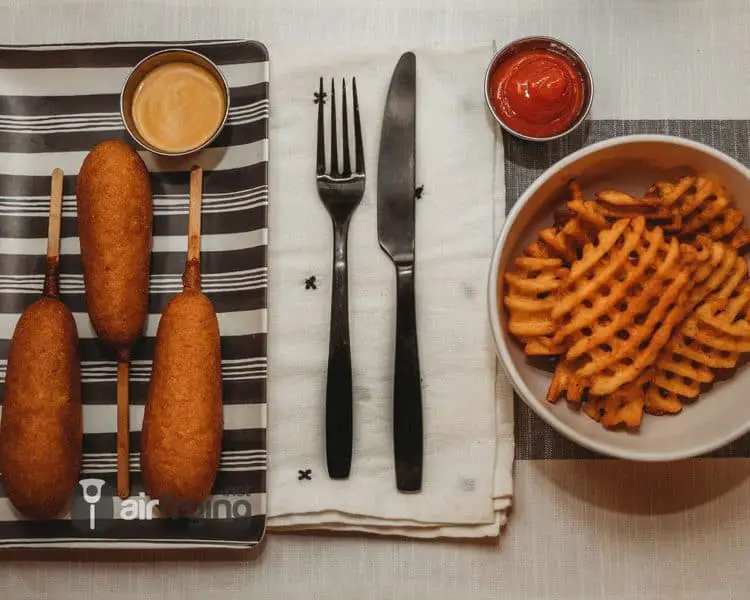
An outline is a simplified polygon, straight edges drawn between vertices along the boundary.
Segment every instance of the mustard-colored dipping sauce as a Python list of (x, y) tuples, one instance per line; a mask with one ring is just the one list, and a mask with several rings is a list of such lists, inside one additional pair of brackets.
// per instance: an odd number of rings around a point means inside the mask
[(148, 144), (162, 151), (176, 153), (189, 151), (200, 146), (213, 136), (223, 119), (226, 109), (224, 89), (211, 72), (200, 66), (187, 62), (175, 62), (161, 65), (149, 72), (139, 84), (134, 94), (132, 105), (132, 119), (139, 133)]

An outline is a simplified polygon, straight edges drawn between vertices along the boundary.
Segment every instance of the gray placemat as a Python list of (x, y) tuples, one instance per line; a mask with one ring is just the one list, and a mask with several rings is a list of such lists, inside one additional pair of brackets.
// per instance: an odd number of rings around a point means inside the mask
[[(545, 144), (526, 142), (508, 135), (504, 135), (506, 199), (506, 211), (510, 210), (523, 192), (541, 173), (563, 157), (589, 144), (617, 136), (646, 133), (675, 135), (707, 144), (735, 158), (746, 165), (750, 165), (750, 120), (597, 120), (588, 122), (585, 127), (561, 139)], [(516, 459), (542, 459), (590, 458), (598, 455), (569, 441), (550, 427), (532, 411), (515, 394)], [(710, 456), (733, 457), (750, 457), (750, 434), (715, 452)]]

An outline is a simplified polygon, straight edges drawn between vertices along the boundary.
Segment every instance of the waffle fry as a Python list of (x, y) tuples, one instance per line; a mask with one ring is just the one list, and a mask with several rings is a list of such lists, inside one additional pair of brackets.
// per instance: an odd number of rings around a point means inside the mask
[[(556, 349), (540, 339), (551, 337), (556, 329), (551, 317), (551, 311), (555, 303), (556, 293), (568, 271), (559, 258), (541, 258), (526, 256), (517, 258), (514, 262), (515, 269), (505, 273), (504, 278), (507, 287), (504, 302), (509, 314), (508, 324), (510, 332), (522, 341), (526, 347), (531, 342), (537, 350), (536, 354), (556, 354)], [(540, 350), (546, 347), (547, 351)]]
[(694, 284), (690, 293), (689, 310), (695, 308), (713, 292), (717, 292), (724, 286), (724, 293), (731, 293), (747, 275), (747, 263), (734, 249), (720, 242), (713, 242), (708, 238), (699, 237), (696, 241), (695, 247), (698, 252), (697, 259), (702, 263), (696, 270), (694, 276)]
[(620, 388), (610, 395), (598, 397), (591, 396), (583, 409), (586, 414), (606, 427), (624, 426), (628, 428), (636, 428), (640, 426), (644, 410), (646, 392), (645, 391), (645, 383), (640, 379)]
[(702, 389), (713, 382), (718, 371), (735, 368), (744, 354), (750, 353), (750, 285), (747, 263), (737, 252), (750, 244), (750, 230), (743, 228), (743, 216), (720, 183), (706, 176), (689, 176), (673, 182), (656, 182), (639, 198), (615, 189), (599, 191), (592, 200), (585, 199), (576, 181), (571, 181), (565, 208), (554, 214), (554, 226), (544, 229), (505, 276), (510, 330), (523, 344), (527, 355), (560, 356), (546, 396), (551, 403), (563, 398), (606, 427), (638, 428), (644, 412), (657, 415), (680, 412), (684, 402), (698, 397)]
[(605, 190), (598, 193), (595, 200), (585, 200), (575, 184), (576, 191), (571, 188), (571, 198), (567, 204), (569, 210), (600, 229), (608, 227), (617, 219), (644, 216), (651, 225), (658, 225), (669, 235), (673, 234), (683, 241), (692, 241), (699, 233), (712, 240), (725, 242), (736, 250), (750, 245), (750, 231), (742, 227), (744, 217), (741, 211), (735, 207), (723, 186), (711, 178), (699, 176), (686, 176), (675, 182), (658, 182), (649, 187), (644, 197), (639, 199), (618, 190)]
[(742, 354), (750, 353), (750, 323), (747, 316), (750, 311), (750, 282), (746, 281), (727, 298), (720, 293), (711, 297), (683, 324), (669, 347), (669, 353), (657, 364), (662, 372), (653, 379), (654, 386), (683, 398), (695, 398), (700, 391), (699, 385), (713, 382), (716, 371), (720, 369), (734, 369)]
[(681, 178), (677, 183), (659, 182), (650, 187), (647, 192), (645, 201), (671, 210), (673, 214), (673, 225), (680, 239), (689, 239), (692, 234), (703, 233), (713, 240), (720, 241), (724, 239), (730, 241), (736, 239), (735, 244), (742, 243), (735, 248), (740, 247), (746, 243), (747, 233), (742, 227), (743, 215), (733, 204), (725, 189), (717, 182), (711, 178), (690, 176)]
[(561, 360), (556, 367), (552, 380), (547, 393), (547, 401), (554, 402), (564, 396), (567, 401), (573, 403), (580, 403), (584, 397), (585, 388), (583, 380), (575, 374), (575, 368), (567, 361)]
[(735, 368), (740, 356), (740, 351), (731, 349), (733, 343), (738, 344), (742, 341), (740, 334), (733, 339), (730, 333), (723, 331), (728, 337), (719, 335), (727, 320), (723, 307), (731, 309), (736, 317), (745, 308), (742, 304), (743, 294), (748, 294), (747, 272), (747, 262), (732, 249), (721, 243), (711, 243), (711, 269), (697, 269), (696, 277), (709, 273), (691, 292), (689, 311), (691, 311), (708, 297), (706, 301), (679, 326), (673, 337), (657, 359), (653, 376), (646, 398), (646, 411), (655, 414), (675, 413), (681, 411), (683, 400), (697, 398), (703, 385), (710, 384), (715, 379), (715, 370)]
[(538, 240), (525, 251), (528, 256), (539, 258), (560, 258), (567, 266), (577, 259), (581, 249), (595, 238), (596, 232), (585, 224), (581, 219), (569, 218), (560, 226), (547, 228), (540, 231)]
[(560, 355), (566, 349), (551, 339), (555, 329), (549, 314), (557, 296), (557, 289), (568, 272), (567, 266), (576, 258), (583, 246), (594, 238), (595, 232), (573, 217), (571, 213), (557, 219), (555, 226), (541, 231), (537, 240), (526, 249), (523, 257), (516, 259), (513, 271), (506, 272), (504, 278), (508, 288), (504, 301), (509, 313), (509, 330), (524, 344), (524, 352), (530, 356)]
[[(597, 318), (612, 310), (616, 304), (625, 298), (628, 290), (644, 273), (649, 264), (652, 264), (663, 239), (659, 230), (655, 231), (649, 241), (650, 245), (643, 260), (633, 267), (628, 255), (635, 250), (645, 230), (645, 221), (641, 218), (631, 223), (627, 220), (620, 220), (612, 229), (603, 231), (598, 251), (590, 254), (575, 265), (575, 270), (565, 282), (567, 286), (576, 285), (577, 280), (582, 280), (581, 274), (593, 264), (596, 260), (609, 253), (613, 246), (617, 245), (609, 263), (600, 274), (601, 281), (584, 279), (581, 285), (574, 288), (555, 305), (552, 316), (561, 324), (555, 335), (555, 340), (560, 343), (593, 324)], [(615, 278), (615, 272), (621, 269), (625, 270), (625, 277)], [(598, 294), (595, 302), (590, 299), (593, 294)], [(581, 352), (574, 352), (571, 358), (577, 357)], [(616, 279), (610, 288), (610, 279)], [(582, 340), (579, 335), (575, 342)]]
[(586, 381), (594, 395), (611, 394), (622, 386), (634, 380), (655, 361), (658, 353), (667, 342), (672, 330), (683, 318), (688, 303), (682, 294), (689, 288), (697, 254), (691, 247), (681, 246), (674, 239), (669, 243), (665, 242), (660, 228), (646, 229), (643, 216), (632, 220), (623, 219), (599, 234), (598, 245), (585, 246), (583, 257), (574, 263), (551, 313), (552, 319), (563, 323), (552, 341), (565, 345), (566, 338), (570, 338), (570, 346), (564, 358), (576, 375)]
[(567, 203), (568, 210), (598, 230), (608, 229), (617, 219), (643, 217), (648, 219), (650, 223), (662, 226), (671, 224), (672, 214), (668, 208), (662, 207), (647, 199), (637, 199), (623, 192), (612, 190), (605, 190), (597, 194), (595, 200), (585, 200), (577, 183), (573, 180), (569, 185), (570, 199)]
[(682, 402), (677, 395), (662, 388), (650, 386), (646, 391), (644, 408), (647, 413), (655, 415), (674, 414), (680, 412), (683, 406)]
[(732, 248), (737, 250), (746, 248), (750, 243), (750, 230), (743, 228), (739, 228), (733, 233), (725, 238), (726, 243)]

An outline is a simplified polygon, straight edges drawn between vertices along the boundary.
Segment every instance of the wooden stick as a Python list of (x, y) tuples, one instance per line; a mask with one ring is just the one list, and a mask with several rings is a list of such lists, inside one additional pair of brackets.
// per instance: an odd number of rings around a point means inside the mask
[(200, 249), (201, 227), (202, 181), (202, 167), (195, 166), (191, 171), (190, 180), (189, 218), (188, 229), (188, 247), (186, 264), (183, 279), (184, 290), (200, 291), (201, 287), (200, 276)]
[(200, 262), (201, 213), (202, 193), (202, 178), (203, 172), (201, 167), (196, 166), (191, 170), (190, 181), (189, 215), (188, 234), (188, 254), (187, 258), (188, 262), (195, 261)]
[(122, 498), (129, 498), (129, 427), (129, 358), (126, 353), (122, 353), (119, 360), (117, 370), (117, 481), (118, 495)]
[(48, 228), (47, 249), (46, 270), (43, 291), (45, 297), (56, 298), (59, 294), (59, 280), (58, 273), (59, 269), (60, 235), (62, 204), (63, 171), (57, 168), (52, 171), (51, 180), (50, 206)]
[(48, 231), (47, 260), (57, 260), (59, 256), (60, 244), (60, 234), (62, 203), (63, 181), (63, 170), (56, 168), (52, 171), (51, 180), (50, 209)]

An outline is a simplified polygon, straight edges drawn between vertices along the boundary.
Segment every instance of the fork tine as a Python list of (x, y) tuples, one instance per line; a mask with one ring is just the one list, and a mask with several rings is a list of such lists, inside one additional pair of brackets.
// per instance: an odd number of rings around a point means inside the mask
[(348, 178), (352, 174), (351, 170), (349, 140), (348, 122), (347, 99), (345, 79), (342, 79), (342, 134), (343, 168), (343, 176)]
[(365, 169), (362, 134), (361, 128), (360, 115), (357, 91), (356, 78), (353, 78), (353, 96), (354, 118), (355, 144), (355, 172), (361, 174), (365, 174)]
[(337, 142), (336, 104), (335, 99), (335, 87), (333, 77), (331, 80), (331, 158), (331, 167), (330, 172), (331, 176), (337, 176), (339, 173), (339, 168)]
[(324, 121), (323, 78), (320, 77), (318, 101), (317, 141), (317, 174), (321, 175), (325, 174), (325, 153), (324, 130)]

